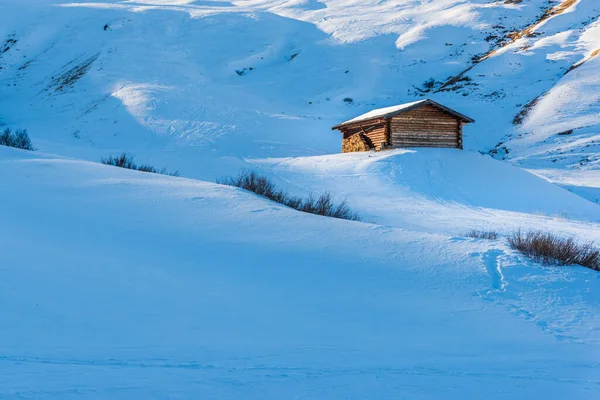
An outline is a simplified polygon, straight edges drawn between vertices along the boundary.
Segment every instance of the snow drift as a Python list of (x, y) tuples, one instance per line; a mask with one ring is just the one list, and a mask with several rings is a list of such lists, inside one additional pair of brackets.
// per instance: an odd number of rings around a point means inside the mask
[(1, 304), (4, 311), (0, 334), (1, 395), (8, 398), (135, 398), (144, 397), (209, 398), (279, 398), (289, 396), (319, 398), (361, 398), (373, 395), (388, 399), (411, 392), (415, 398), (482, 396), (493, 398), (534, 396), (585, 398), (598, 391), (597, 356), (598, 326), (598, 280), (593, 271), (577, 268), (570, 271), (527, 266), (501, 243), (420, 233), (299, 213), (230, 187), (1, 148), (0, 189), (6, 202), (0, 210), (2, 254)]
[[(592, 0), (577, 1), (539, 24), (539, 17), (558, 3), (536, 0), (519, 3), (481, 0), (368, 1), (162, 0), (123, 1), (3, 0), (0, 6), (0, 125), (28, 129), (38, 153), (0, 147), (0, 308), (0, 396), (10, 398), (275, 398), (581, 398), (598, 398), (599, 275), (582, 267), (547, 268), (531, 263), (499, 241), (464, 238), (469, 229), (494, 229), (504, 235), (517, 228), (534, 228), (600, 242), (600, 206), (581, 197), (597, 201), (596, 35), (600, 5)], [(478, 122), (464, 131), (467, 151), (430, 149), (339, 155), (340, 137), (329, 127), (374, 109), (426, 98), (463, 110)], [(258, 169), (296, 196), (330, 191), (336, 201), (346, 200), (365, 222), (359, 223), (303, 214), (240, 190), (211, 182), (244, 169)], [(98, 160), (126, 152), (138, 162), (180, 172), (184, 179), (102, 166)], [(576, 194), (479, 152), (492, 154), (564, 186)], [(514, 36), (528, 29), (535, 34)]]

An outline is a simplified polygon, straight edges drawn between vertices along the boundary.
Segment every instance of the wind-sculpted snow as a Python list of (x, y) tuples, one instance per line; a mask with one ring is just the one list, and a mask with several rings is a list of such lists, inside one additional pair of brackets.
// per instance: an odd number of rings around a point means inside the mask
[[(235, 188), (4, 148), (0, 150), (0, 188), (4, 201), (0, 211), (1, 272), (0, 299), (4, 311), (0, 332), (0, 396), (7, 398), (138, 398), (277, 399), (290, 396), (317, 398), (396, 398), (410, 393), (412, 398), (527, 398), (531, 397), (589, 399), (600, 394), (598, 368), (598, 280), (594, 272), (580, 267), (564, 269), (534, 267), (508, 249), (501, 241), (475, 240), (321, 217), (297, 212)], [(552, 223), (570, 229), (575, 223), (556, 220)], [(539, 215), (537, 224), (548, 221)], [(442, 206), (436, 211), (451, 213)]]
[(481, 155), (453, 149), (417, 149), (370, 153), (341, 154), (329, 156), (252, 160), (255, 167), (272, 176), (279, 177), (281, 183), (300, 193), (312, 190), (318, 192), (329, 190), (346, 200), (368, 221), (401, 228), (455, 235), (465, 234), (469, 229), (488, 228), (507, 234), (514, 230), (536, 228), (549, 230), (561, 234), (569, 233), (582, 238), (600, 241), (600, 207), (520, 169)]
[[(548, 90), (565, 70), (589, 54), (590, 21), (600, 12), (594, 1), (585, 0), (547, 21), (534, 37), (523, 37), (479, 65), (460, 82), (436, 93), (440, 83), (463, 70), (481, 55), (500, 47), (504, 37), (533, 24), (548, 4), (541, 0), (512, 4), (483, 1), (291, 1), (139, 1), (55, 2), (6, 0), (0, 20), (0, 36), (15, 42), (0, 58), (0, 120), (8, 125), (24, 125), (52, 151), (81, 157), (81, 147), (95, 159), (108, 149), (139, 151), (150, 158), (160, 156), (165, 148), (196, 148), (197, 158), (212, 156), (213, 150), (237, 157), (311, 155), (339, 151), (339, 138), (328, 127), (375, 108), (418, 100), (429, 95), (474, 117), (479, 124), (466, 128), (466, 147), (486, 151), (514, 132), (511, 122), (520, 107)], [(79, 74), (74, 86), (59, 93), (50, 91), (53, 82), (97, 55), (93, 64)]]
[[(28, 130), (37, 153), (0, 147), (0, 309), (0, 398), (350, 399), (379, 398), (508, 398), (587, 399), (600, 397), (598, 273), (580, 267), (548, 268), (529, 262), (506, 246), (504, 236), (516, 229), (536, 229), (600, 242), (600, 206), (588, 200), (598, 200), (597, 33), (600, 4), (594, 0), (571, 1), (559, 12), (539, 22), (556, 3), (540, 0), (517, 2), (477, 0), (368, 1), (350, 0), (182, 0), (90, 1), (2, 0), (0, 6), (0, 126)], [(465, 149), (426, 149), (340, 155), (341, 139), (330, 127), (370, 111), (430, 97), (477, 120), (465, 128)], [(330, 192), (336, 202), (346, 201), (364, 222), (341, 221), (300, 213), (237, 189), (210, 183), (243, 170), (258, 170), (294, 196)], [(184, 178), (158, 176), (99, 164), (100, 159), (125, 152), (139, 163), (180, 172)], [(492, 241), (464, 238), (469, 229), (498, 230), (501, 238)], [(565, 190), (508, 163), (528, 169), (569, 189)]]

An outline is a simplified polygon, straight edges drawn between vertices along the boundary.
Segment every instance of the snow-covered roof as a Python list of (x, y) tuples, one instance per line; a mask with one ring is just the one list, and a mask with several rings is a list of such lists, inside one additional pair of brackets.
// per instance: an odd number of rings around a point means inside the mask
[(450, 113), (467, 122), (474, 122), (474, 120), (429, 99), (425, 99), (417, 101), (373, 110), (354, 118), (339, 124), (331, 129), (337, 129), (343, 126), (353, 124), (357, 122), (370, 120), (380, 118), (385, 119), (427, 104), (433, 105)]

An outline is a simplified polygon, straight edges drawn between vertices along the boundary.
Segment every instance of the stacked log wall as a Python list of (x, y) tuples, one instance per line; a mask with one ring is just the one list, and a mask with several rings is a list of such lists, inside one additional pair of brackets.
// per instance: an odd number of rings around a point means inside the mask
[(391, 143), (392, 147), (445, 147), (462, 148), (461, 121), (457, 118), (431, 105), (427, 105), (392, 117), (390, 121)]

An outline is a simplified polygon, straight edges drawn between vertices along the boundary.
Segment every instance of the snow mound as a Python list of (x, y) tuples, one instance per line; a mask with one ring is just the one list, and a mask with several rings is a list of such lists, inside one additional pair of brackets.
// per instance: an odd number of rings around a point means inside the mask
[[(569, 232), (587, 238), (591, 235), (599, 240), (600, 207), (576, 195), (520, 169), (480, 154), (453, 149), (420, 149), (332, 155), (328, 156), (259, 160), (254, 160), (255, 165), (297, 193), (329, 191), (346, 201), (368, 220), (395, 227), (451, 234), (461, 234), (472, 228), (488, 228), (508, 233), (516, 229), (549, 229), (560, 233)], [(589, 221), (584, 223), (569, 220)]]

